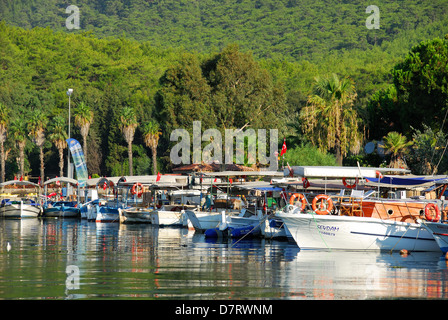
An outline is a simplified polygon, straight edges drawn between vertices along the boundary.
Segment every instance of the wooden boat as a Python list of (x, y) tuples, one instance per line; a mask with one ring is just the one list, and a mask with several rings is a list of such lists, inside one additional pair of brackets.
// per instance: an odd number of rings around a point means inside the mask
[[(39, 216), (42, 212), (42, 208), (40, 204), (34, 199), (27, 197), (22, 197), (19, 199), (2, 199), (0, 206), (0, 217), (11, 218), (34, 218)], [(14, 180), (10, 180), (0, 184), (0, 188), (13, 185), (20, 186), (32, 186), (39, 190), (40, 194), (40, 185), (27, 181)]]
[[(433, 236), (418, 221), (424, 211), (428, 201), (417, 199), (388, 199), (367, 197), (361, 193), (353, 192), (350, 196), (330, 195), (323, 194), (319, 195), (313, 195), (312, 201), (307, 200), (306, 209), (293, 212), (282, 211), (277, 213), (278, 217), (282, 219), (296, 242), (301, 249), (354, 250), (398, 250), (405, 249), (411, 251), (435, 251), (440, 250)], [(384, 177), (379, 177), (378, 170), (368, 170), (364, 168), (361, 177), (359, 168), (353, 168), (351, 171), (343, 167), (343, 175), (352, 178), (367, 178), (373, 181), (383, 181)], [(435, 181), (430, 179), (420, 179), (399, 177), (394, 183), (402, 182), (408, 185), (413, 184), (418, 185)], [(327, 169), (325, 175), (338, 175), (338, 169)], [(387, 177), (389, 181), (393, 177)]]
[(96, 210), (96, 214), (95, 221), (99, 223), (108, 222), (120, 222), (120, 212), (119, 210), (124, 208), (126, 207), (122, 204), (109, 204), (111, 203), (104, 205), (98, 205), (100, 204), (95, 205)]
[(34, 218), (38, 217), (41, 213), (42, 209), (40, 205), (34, 201), (30, 199), (21, 200), (15, 200), (5, 199), (1, 201), (0, 210), (0, 217), (11, 218)]
[(66, 201), (57, 201), (59, 202), (49, 203), (44, 207), (42, 216), (45, 217), (70, 218), (81, 218), (81, 211), (76, 202)]
[(132, 208), (120, 209), (119, 208), (120, 222), (123, 223), (152, 223), (151, 218), (151, 214), (150, 214), (153, 210), (153, 208), (149, 208), (131, 207)]
[(228, 215), (223, 211), (221, 214), (221, 223), (217, 227), (205, 230), (205, 237), (212, 238), (230, 237), (230, 238), (253, 237), (264, 237), (265, 225), (267, 216), (263, 214), (262, 210), (257, 210), (257, 214), (250, 213), (247, 209), (243, 208), (239, 215)]

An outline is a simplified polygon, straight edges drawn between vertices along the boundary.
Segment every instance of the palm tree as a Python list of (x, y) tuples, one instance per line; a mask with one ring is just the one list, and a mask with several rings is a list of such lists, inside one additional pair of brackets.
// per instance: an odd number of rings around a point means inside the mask
[(6, 141), (7, 133), (8, 126), (10, 118), (10, 110), (4, 104), (0, 103), (0, 157), (1, 167), (0, 182), (4, 182), (5, 180), (5, 166), (6, 158), (5, 160), (4, 142)]
[(304, 133), (308, 135), (312, 143), (317, 146), (322, 150), (334, 148), (336, 154), (336, 158), (338, 165), (342, 165), (343, 158), (349, 150), (355, 153), (360, 151), (362, 140), (362, 135), (359, 131), (358, 117), (354, 105), (357, 95), (354, 88), (353, 82), (348, 78), (340, 79), (335, 73), (331, 77), (315, 79), (316, 83), (313, 89), (313, 94), (308, 97), (307, 106), (302, 109), (299, 117), (303, 124)]
[(25, 149), (27, 138), (27, 127), (25, 118), (22, 114), (18, 114), (16, 118), (12, 120), (11, 125), (11, 132), (15, 142), (19, 150), (18, 166), (19, 168), (19, 177), (24, 176)]
[(160, 136), (163, 133), (160, 131), (160, 127), (158, 123), (154, 121), (150, 120), (143, 126), (143, 136), (145, 144), (150, 148), (152, 153), (153, 169), (153, 174), (156, 175), (157, 173), (157, 148)]
[(45, 132), (48, 120), (48, 119), (44, 111), (37, 109), (32, 112), (31, 116), (28, 121), (28, 127), (29, 135), (33, 141), (39, 149), (40, 153), (40, 173), (41, 183), (45, 182), (44, 181), (44, 157), (43, 148), (45, 141)]
[(59, 176), (63, 176), (64, 160), (64, 150), (67, 146), (67, 140), (66, 142), (67, 136), (65, 118), (60, 116), (53, 117), (53, 123), (50, 135), (49, 136), (49, 140), (55, 145), (58, 150), (59, 154), (59, 160), (60, 158), (59, 165), (60, 171)]
[(404, 155), (408, 152), (408, 148), (413, 144), (413, 141), (407, 141), (407, 138), (401, 134), (397, 132), (393, 131), (388, 133), (384, 138), (384, 144), (379, 146), (387, 151), (385, 152), (391, 153), (391, 161), (388, 167), (395, 168), (405, 167), (406, 165), (404, 161)]
[(74, 120), (76, 125), (80, 127), (81, 135), (83, 139), (83, 149), (86, 165), (88, 161), (87, 156), (87, 138), (89, 131), (91, 123), (92, 123), (94, 114), (90, 107), (82, 102), (74, 109)]
[(132, 145), (136, 128), (138, 124), (135, 113), (132, 107), (125, 106), (122, 110), (120, 114), (120, 118), (121, 126), (120, 128), (124, 135), (125, 139), (128, 144), (129, 171), (129, 175), (133, 175), (132, 151)]

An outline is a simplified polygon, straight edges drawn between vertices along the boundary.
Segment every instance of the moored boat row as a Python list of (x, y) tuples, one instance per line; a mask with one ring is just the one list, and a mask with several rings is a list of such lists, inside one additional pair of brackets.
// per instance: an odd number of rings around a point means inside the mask
[[(406, 175), (385, 175), (393, 169), (346, 167), (294, 167), (284, 172), (284, 176), (265, 174), (265, 182), (260, 179), (262, 172), (253, 173), (257, 178), (250, 181), (240, 179), (237, 184), (228, 178), (243, 174), (232, 172), (201, 174), (186, 178), (177, 176), (161, 182), (154, 176), (140, 177), (101, 178), (95, 182), (96, 192), (85, 190), (83, 198), (75, 180), (61, 177), (56, 179), (65, 183), (72, 183), (77, 189), (75, 201), (62, 200), (50, 202), (46, 194), (37, 200), (4, 198), (0, 207), (0, 217), (41, 217), (82, 218), (99, 223), (105, 222), (120, 223), (145, 223), (163, 227), (187, 227), (204, 234), (205, 238), (236, 238), (263, 237), (267, 239), (288, 239), (296, 242), (300, 250), (369, 250), (392, 251), (396, 250), (448, 252), (448, 232), (444, 196), (448, 182), (442, 177), (418, 177)], [(25, 182), (12, 181), (0, 185), (0, 187), (14, 184), (24, 186)], [(103, 186), (104, 192), (100, 198), (98, 189)], [(409, 196), (410, 189), (415, 193)], [(432, 193), (438, 196), (427, 197)]]

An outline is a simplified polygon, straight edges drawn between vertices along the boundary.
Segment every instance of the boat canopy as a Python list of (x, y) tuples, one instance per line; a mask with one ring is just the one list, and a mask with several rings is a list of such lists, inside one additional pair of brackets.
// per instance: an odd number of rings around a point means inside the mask
[(66, 177), (58, 177), (47, 180), (43, 184), (44, 186), (52, 183), (61, 182), (65, 182), (70, 183), (74, 185), (76, 185), (78, 184), (78, 180)]
[(375, 178), (365, 177), (368, 182), (380, 183), (383, 184), (399, 186), (404, 186), (419, 185), (429, 183), (435, 183), (438, 181), (446, 180), (446, 178), (433, 178), (422, 176), (424, 177), (401, 177), (389, 176), (385, 176), (381, 178)]
[(35, 187), (40, 187), (40, 185), (32, 182), (23, 180), (24, 181), (16, 180), (11, 180), (9, 181), (5, 181), (7, 182), (0, 183), (0, 187), (3, 187), (9, 185), (31, 185)]
[[(378, 173), (392, 172), (397, 173), (407, 173), (411, 171), (404, 169), (384, 168), (362, 167), (348, 167), (326, 166), (293, 166), (291, 168), (294, 176), (299, 176), (309, 178), (317, 178), (321, 177), (330, 178), (376, 178)], [(288, 176), (292, 173), (288, 168), (284, 168), (284, 176)]]

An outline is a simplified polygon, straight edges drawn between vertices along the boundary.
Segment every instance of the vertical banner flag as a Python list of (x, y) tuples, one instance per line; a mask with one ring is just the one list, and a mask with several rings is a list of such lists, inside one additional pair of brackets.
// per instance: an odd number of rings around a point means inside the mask
[(77, 140), (71, 138), (66, 140), (70, 149), (72, 156), (73, 162), (75, 166), (77, 177), (78, 182), (79, 180), (79, 185), (80, 187), (84, 187), (86, 185), (86, 181), (88, 177), (88, 174), (84, 156), (82, 148), (80, 144)]

